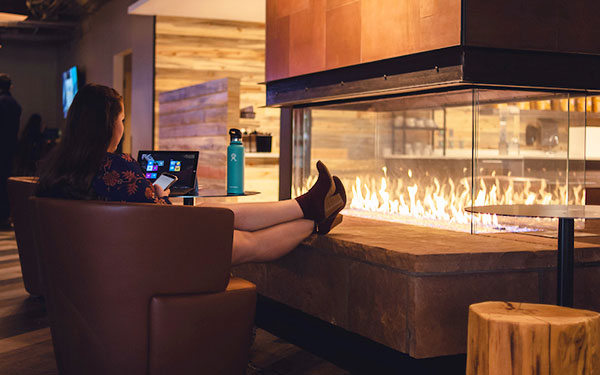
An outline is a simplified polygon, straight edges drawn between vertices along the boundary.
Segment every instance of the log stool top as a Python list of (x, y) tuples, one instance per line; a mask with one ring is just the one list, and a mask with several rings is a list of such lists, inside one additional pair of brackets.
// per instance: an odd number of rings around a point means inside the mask
[(600, 375), (600, 314), (590, 311), (557, 306), (514, 302), (484, 302), (471, 305), (469, 310), (467, 367), (467, 375), (514, 375), (519, 374), (552, 375)]

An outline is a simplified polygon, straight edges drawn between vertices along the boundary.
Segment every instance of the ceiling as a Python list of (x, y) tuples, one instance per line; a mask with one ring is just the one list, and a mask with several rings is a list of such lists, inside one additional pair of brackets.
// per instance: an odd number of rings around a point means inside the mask
[(12, 19), (7, 15), (0, 17), (0, 41), (15, 40), (22, 42), (63, 42), (69, 40), (78, 29), (78, 21), (87, 15), (92, 14), (110, 0), (0, 0), (0, 13), (5, 13), (25, 16), (26, 20)]
[(266, 0), (139, 0), (129, 6), (129, 14), (146, 15), (173, 16), (240, 21), (265, 23)]
[[(19, 20), (10, 15), (3, 15), (0, 19), (0, 46), (3, 41), (14, 40), (21, 42), (28, 42), (61, 43), (69, 40), (77, 33), (79, 26), (79, 21), (84, 17), (96, 11), (111, 0), (0, 0), (0, 13), (8, 13), (26, 16), (26, 20)], [(130, 0), (132, 4), (128, 10), (129, 14), (144, 15), (175, 16), (265, 23), (266, 0), (140, 0), (136, 1)]]
[(62, 22), (60, 21), (73, 22), (77, 21), (82, 17), (94, 12), (110, 0), (0, 0), (0, 12), (13, 13), (20, 14), (28, 16), (28, 20)]

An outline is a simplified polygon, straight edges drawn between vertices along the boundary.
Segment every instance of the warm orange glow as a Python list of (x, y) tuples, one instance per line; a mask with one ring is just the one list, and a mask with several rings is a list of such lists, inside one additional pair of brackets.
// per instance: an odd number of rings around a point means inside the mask
[[(543, 179), (514, 178), (510, 176), (496, 176), (494, 171), (491, 176), (477, 179), (475, 194), (472, 194), (471, 179), (466, 177), (455, 180), (451, 178), (441, 182), (437, 177), (425, 176), (415, 176), (412, 170), (404, 171), (404, 176), (397, 178), (390, 178), (385, 167), (381, 178), (357, 177), (353, 180), (342, 179), (348, 191), (348, 204), (343, 214), (373, 219), (436, 227), (447, 229), (470, 232), (472, 222), (477, 232), (502, 231), (522, 231), (528, 229), (518, 225), (500, 224), (496, 215), (474, 215), (465, 211), (465, 207), (488, 205), (515, 204), (584, 204), (585, 200), (584, 189), (580, 186), (573, 187), (568, 193), (566, 184), (556, 181), (551, 190), (547, 181)], [(306, 186), (311, 186), (316, 177), (311, 176)]]
[(10, 13), (0, 12), (0, 22), (20, 22), (26, 20), (28, 16), (26, 15), (16, 14)]

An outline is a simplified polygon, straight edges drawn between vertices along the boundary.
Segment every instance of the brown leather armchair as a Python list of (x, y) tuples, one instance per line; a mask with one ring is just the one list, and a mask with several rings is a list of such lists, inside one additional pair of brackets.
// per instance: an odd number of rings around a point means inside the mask
[(33, 195), (37, 182), (37, 178), (33, 177), (10, 177), (7, 185), (12, 218), (13, 222), (21, 267), (25, 289), (32, 295), (43, 295), (43, 286), (40, 263), (37, 249), (35, 244), (33, 226), (32, 213), (28, 198)]
[(60, 200), (44, 198), (33, 198), (38, 221), (46, 224), (37, 226), (40, 248), (47, 277), (47, 302), (54, 348), (59, 371), (66, 374), (244, 374), (248, 361), (256, 299), (256, 287), (250, 282), (230, 277), (233, 230), (233, 214), (229, 209), (218, 208)]

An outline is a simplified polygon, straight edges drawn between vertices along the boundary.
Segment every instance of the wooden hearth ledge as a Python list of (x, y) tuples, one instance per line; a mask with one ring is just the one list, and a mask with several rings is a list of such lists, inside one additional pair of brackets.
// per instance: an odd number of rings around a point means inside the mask
[[(416, 358), (423, 358), (466, 353), (468, 308), (470, 304), (485, 301), (510, 301), (551, 304), (555, 302), (556, 278), (556, 239), (520, 234), (471, 235), (466, 233), (346, 217), (343, 223), (326, 236), (313, 235), (290, 254), (275, 262), (237, 267), (233, 272), (256, 283), (260, 294), (380, 343)], [(575, 238), (575, 307), (600, 312), (600, 237), (582, 239)]]

